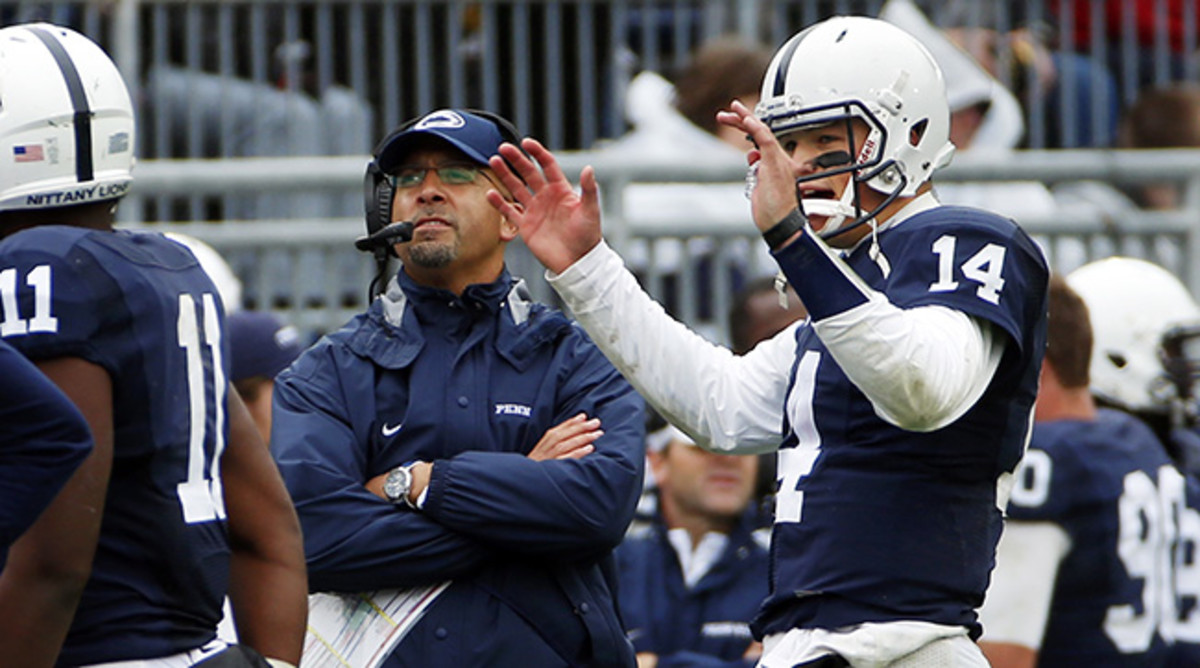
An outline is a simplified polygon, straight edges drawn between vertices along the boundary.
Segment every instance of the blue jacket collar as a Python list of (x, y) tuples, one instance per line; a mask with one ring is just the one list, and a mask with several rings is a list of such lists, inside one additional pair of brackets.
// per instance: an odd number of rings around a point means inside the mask
[[(432, 298), (457, 299), (452, 293), (416, 284), (401, 270), (393, 277), (384, 293), (372, 303), (365, 314), (359, 316), (352, 324), (347, 343), (350, 350), (384, 368), (397, 369), (409, 366), (425, 345), (425, 334), (413, 311), (413, 300)], [(513, 278), (506, 268), (494, 283), (468, 286), (462, 297), (463, 301), (481, 304), (497, 317), (499, 328), (495, 343), (498, 354), (515, 367), (522, 368), (529, 353), (546, 341), (557, 337), (563, 326), (570, 326), (565, 317), (534, 301), (524, 280)]]

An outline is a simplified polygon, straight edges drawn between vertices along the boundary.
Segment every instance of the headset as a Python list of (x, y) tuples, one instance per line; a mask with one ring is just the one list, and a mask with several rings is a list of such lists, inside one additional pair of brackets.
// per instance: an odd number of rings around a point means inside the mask
[[(390, 258), (397, 257), (393, 244), (411, 241), (413, 226), (409, 221), (391, 221), (392, 207), (395, 190), (390, 180), (379, 165), (378, 158), (385, 148), (398, 136), (408, 131), (427, 116), (427, 114), (408, 121), (397, 127), (378, 143), (366, 168), (364, 179), (364, 207), (367, 235), (359, 238), (354, 242), (357, 250), (373, 253), (377, 267), (377, 273), (371, 282), (368, 292), (369, 301), (382, 291), (382, 284), (387, 272), (387, 265)], [(520, 147), (521, 135), (514, 124), (501, 116), (492, 112), (468, 108), (458, 110), (491, 122), (496, 126), (504, 142)]]

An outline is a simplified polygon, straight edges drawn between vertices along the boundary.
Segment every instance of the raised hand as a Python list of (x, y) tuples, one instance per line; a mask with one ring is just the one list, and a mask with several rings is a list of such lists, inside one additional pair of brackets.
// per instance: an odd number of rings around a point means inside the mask
[(751, 137), (757, 147), (748, 152), (747, 158), (751, 168), (756, 170), (756, 183), (751, 194), (751, 205), (755, 224), (761, 232), (767, 230), (797, 207), (796, 175), (793, 163), (770, 129), (741, 102), (734, 100), (729, 110), (718, 112), (717, 121), (724, 125), (735, 128)]
[(586, 167), (581, 174), (581, 192), (577, 193), (550, 152), (536, 140), (525, 138), (521, 144), (528, 156), (514, 145), (506, 143), (499, 147), (500, 156), (493, 156), (489, 163), (501, 182), (513, 195), (513, 201), (506, 200), (500, 192), (494, 190), (487, 192), (488, 201), (510, 221), (516, 224), (525, 243), (542, 264), (554, 273), (560, 273), (597, 245), (601, 239), (600, 213), (597, 182), (592, 167)]
[(581, 458), (594, 450), (592, 443), (605, 433), (599, 427), (601, 421), (597, 418), (589, 419), (582, 413), (565, 420), (547, 431), (527, 456), (536, 461), (542, 461), (558, 459)]

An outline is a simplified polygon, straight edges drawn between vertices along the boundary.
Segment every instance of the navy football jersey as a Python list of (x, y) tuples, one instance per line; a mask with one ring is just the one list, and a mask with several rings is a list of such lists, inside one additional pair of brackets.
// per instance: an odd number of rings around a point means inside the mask
[[(1194, 636), (1200, 614), (1194, 607), (1197, 583), (1189, 583), (1184, 560), (1194, 559), (1194, 544), (1200, 536), (1200, 514), (1188, 507), (1185, 480), (1150, 429), (1135, 418), (1117, 411), (1101, 410), (1095, 421), (1066, 420), (1036, 423), (1029, 450), (1019, 469), (1007, 511), (1011, 519), (1054, 523), (1066, 533), (1072, 546), (1059, 566), (1039, 660), (1044, 666), (1166, 666), (1169, 642), (1178, 636)], [(1191, 605), (1179, 606), (1190, 598)]]
[(114, 458), (94, 567), (59, 661), (66, 665), (168, 655), (197, 647), (214, 638), (229, 577), (229, 550), (219, 472), (219, 457), (229, 430), (224, 418), (228, 347), (222, 336), (224, 314), (215, 288), (188, 249), (157, 234), (45, 225), (21, 231), (0, 242), (0, 274), (5, 281), (1, 335), (32, 360), (77, 356), (107, 370), (113, 387)]
[[(1047, 265), (1039, 248), (1015, 223), (986, 212), (956, 207), (937, 207), (922, 211), (878, 234), (878, 254), (870, 237), (844, 257), (850, 267), (865, 283), (902, 309), (939, 304), (988, 322), (1007, 343), (1001, 362), (983, 395), (962, 417), (942, 428), (922, 433), (900, 429), (878, 416), (868, 398), (849, 380), (811, 326), (799, 329), (786, 407), (786, 436), (779, 453), (776, 516), (772, 540), (771, 593), (755, 623), (757, 632), (771, 634), (794, 628), (838, 628), (857, 623), (915, 620), (968, 628), (973, 638), (981, 634), (975, 610), (983, 600), (1002, 524), (996, 480), (1018, 464), (1028, 437), (1041, 360), (1045, 346)], [(816, 279), (800, 256), (779, 252), (780, 264), (801, 297), (849, 288)], [(842, 301), (865, 301), (847, 294)]]

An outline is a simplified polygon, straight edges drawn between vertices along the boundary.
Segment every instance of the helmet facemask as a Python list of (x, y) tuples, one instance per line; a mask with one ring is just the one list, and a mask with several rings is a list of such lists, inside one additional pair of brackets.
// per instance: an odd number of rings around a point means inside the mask
[[(824, 216), (826, 220), (818, 235), (827, 240), (851, 231), (870, 221), (899, 196), (908, 182), (902, 171), (894, 168), (895, 159), (883, 160), (889, 139), (887, 128), (858, 100), (846, 101), (772, 115), (770, 109), (760, 107), (759, 115), (781, 141), (788, 135), (799, 131), (813, 130), (837, 123), (843, 124), (849, 151), (832, 151), (818, 155), (810, 161), (820, 171), (796, 178), (798, 206), (805, 217)], [(801, 184), (838, 175), (850, 172), (851, 177), (839, 199), (803, 198)], [(860, 183), (885, 194), (883, 201), (866, 211), (861, 198)], [(860, 147), (856, 142), (855, 119), (861, 120), (868, 130)], [(883, 191), (873, 180), (883, 181)]]
[(1173, 326), (1163, 336), (1158, 352), (1164, 370), (1163, 383), (1151, 389), (1151, 395), (1169, 407), (1172, 426), (1186, 426), (1196, 424), (1200, 414), (1200, 408), (1197, 404), (1196, 389), (1197, 382), (1200, 378), (1200, 322)]

